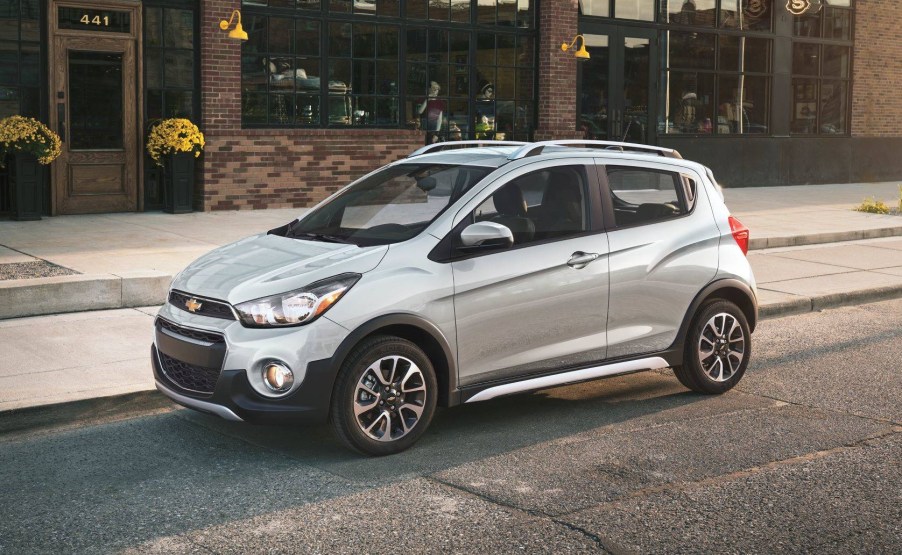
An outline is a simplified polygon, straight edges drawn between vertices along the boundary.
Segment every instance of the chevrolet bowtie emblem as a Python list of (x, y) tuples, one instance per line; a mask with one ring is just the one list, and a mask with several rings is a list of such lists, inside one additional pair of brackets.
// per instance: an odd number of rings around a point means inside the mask
[(191, 298), (185, 302), (185, 305), (188, 310), (193, 313), (200, 309), (202, 307), (202, 303), (195, 298)]

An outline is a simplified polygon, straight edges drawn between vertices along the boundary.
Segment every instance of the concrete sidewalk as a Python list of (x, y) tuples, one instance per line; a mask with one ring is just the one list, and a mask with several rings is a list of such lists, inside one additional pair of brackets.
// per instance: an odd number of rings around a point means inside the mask
[[(210, 250), (249, 235), (279, 226), (306, 212), (302, 209), (197, 213), (178, 215), (155, 213), (119, 214), (54, 217), (35, 222), (0, 222), (0, 264), (40, 261), (72, 270), (77, 274), (52, 277), (0, 280), (0, 319), (83, 311), (136, 307), (161, 304), (172, 276), (191, 261)], [(890, 183), (725, 189), (728, 206), (751, 230), (751, 249), (804, 245), (882, 237), (902, 236), (902, 217), (857, 213), (850, 209), (868, 195), (889, 201), (899, 198), (898, 184)], [(898, 286), (891, 275), (868, 276), (861, 282), (855, 274), (844, 291), (837, 290), (836, 282), (842, 278), (823, 278), (844, 273), (836, 268), (869, 272), (880, 267), (877, 261), (864, 268), (856, 266), (857, 255), (841, 251), (852, 258), (842, 264), (817, 266), (771, 261), (767, 268), (783, 268), (777, 280), (822, 277), (809, 282), (815, 295)], [(790, 284), (781, 284), (773, 291), (796, 296), (812, 296)], [(797, 310), (801, 305), (796, 297), (779, 297), (780, 302), (793, 303)], [(799, 269), (790, 273), (787, 264)], [(887, 263), (886, 268), (898, 265)]]

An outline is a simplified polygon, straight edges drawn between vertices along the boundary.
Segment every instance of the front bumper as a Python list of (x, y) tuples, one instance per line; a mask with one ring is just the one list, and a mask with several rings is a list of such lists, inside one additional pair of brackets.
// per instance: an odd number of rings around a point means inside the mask
[(203, 412), (216, 415), (228, 420), (258, 423), (317, 423), (327, 421), (331, 400), (331, 394), (337, 372), (329, 359), (308, 363), (304, 386), (283, 398), (269, 398), (261, 396), (249, 384), (245, 370), (225, 370), (220, 373), (212, 395), (199, 395), (186, 390), (175, 383), (162, 371), (159, 353), (155, 343), (151, 348), (152, 365), (157, 389), (178, 404)]

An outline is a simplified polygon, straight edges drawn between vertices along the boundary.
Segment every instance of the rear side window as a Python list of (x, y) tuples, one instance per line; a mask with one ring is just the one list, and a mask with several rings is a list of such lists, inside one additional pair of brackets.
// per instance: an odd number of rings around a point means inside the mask
[(685, 192), (688, 185), (679, 173), (640, 168), (607, 166), (607, 175), (616, 226), (621, 227), (650, 224), (678, 217), (689, 212), (685, 200)]

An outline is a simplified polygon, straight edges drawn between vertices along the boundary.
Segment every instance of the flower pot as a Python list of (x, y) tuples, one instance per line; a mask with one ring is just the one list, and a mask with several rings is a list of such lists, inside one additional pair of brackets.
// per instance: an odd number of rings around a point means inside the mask
[(17, 152), (7, 157), (10, 185), (12, 218), (16, 220), (40, 220), (42, 215), (43, 201), (44, 167), (38, 163), (37, 157), (29, 153)]
[(163, 157), (163, 181), (164, 211), (175, 214), (193, 212), (195, 157), (193, 153), (186, 153), (180, 152)]

